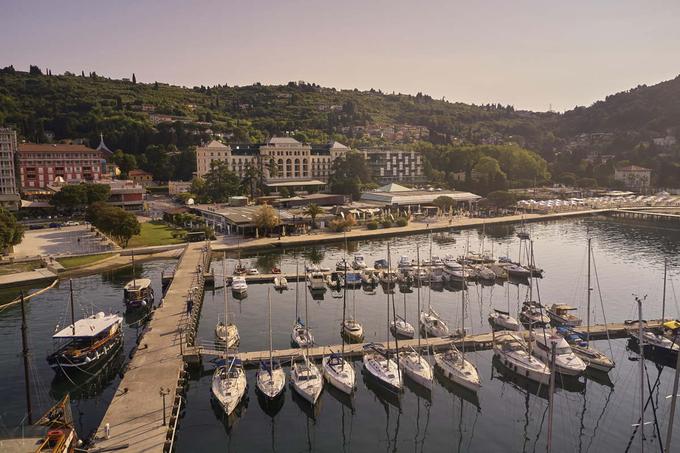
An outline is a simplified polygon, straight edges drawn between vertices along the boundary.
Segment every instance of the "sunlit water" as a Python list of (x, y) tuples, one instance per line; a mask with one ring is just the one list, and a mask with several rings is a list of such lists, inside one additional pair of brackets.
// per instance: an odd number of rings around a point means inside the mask
[[(438, 377), (431, 393), (420, 391), (414, 383), (397, 399), (362, 377), (360, 361), (355, 362), (357, 389), (353, 399), (341, 398), (326, 387), (315, 410), (310, 410), (288, 387), (280, 411), (263, 411), (256, 396), (253, 370), (248, 370), (249, 398), (239, 410), (239, 416), (227, 421), (210, 403), (210, 382), (213, 366), (209, 358), (204, 358), (202, 370), (193, 371), (187, 394), (187, 404), (178, 435), (177, 451), (364, 451), (371, 449), (390, 451), (544, 451), (547, 440), (547, 390), (515, 379), (493, 364), (491, 351), (467, 352), (479, 369), (483, 387), (476, 397)], [(544, 303), (563, 302), (579, 307), (579, 316), (586, 317), (586, 237), (592, 236), (595, 261), (593, 272), (592, 323), (603, 322), (599, 288), (609, 323), (638, 317), (633, 295), (646, 296), (644, 317), (660, 318), (664, 257), (670, 260), (666, 315), (679, 316), (675, 289), (680, 237), (679, 231), (586, 218), (530, 225), (537, 265), (546, 270), (536, 289)], [(638, 417), (638, 364), (624, 339), (597, 342), (595, 346), (614, 357), (617, 365), (608, 378), (593, 376), (564, 383), (555, 396), (553, 451), (624, 451)], [(242, 261), (266, 271), (276, 263), (287, 273), (311, 260), (332, 268), (345, 254), (362, 253), (370, 266), (375, 259), (386, 258), (389, 243), (393, 264), (401, 254), (415, 258), (418, 245), (422, 259), (429, 256), (430, 240), (427, 234), (378, 240), (338, 244), (275, 251), (242, 257)], [(9, 399), (2, 406), (2, 423), (12, 425), (24, 415), (23, 374), (21, 370), (19, 320), (19, 307), (0, 312), (0, 356), (4, 365), (0, 389)], [(33, 364), (42, 382), (44, 403), (57, 396), (51, 385), (52, 372), (45, 363), (56, 318), (65, 312), (68, 294), (64, 285), (29, 302)], [(230, 297), (230, 316), (240, 329), (242, 351), (267, 349), (267, 296), (271, 284), (249, 284), (248, 297), (240, 302)], [(528, 294), (526, 285), (469, 286), (465, 324), (469, 333), (489, 332), (487, 317), (491, 307), (515, 311)], [(298, 296), (298, 314), (305, 318), (305, 294), (309, 321), (318, 344), (338, 344), (343, 301), (327, 291), (323, 300), (314, 300), (300, 284)], [(347, 307), (363, 325), (367, 340), (386, 340), (386, 296), (380, 287), (371, 295), (360, 289), (347, 292)], [(98, 307), (122, 308), (121, 287), (130, 276), (128, 271), (74, 280), (79, 301), (94, 300)], [(290, 332), (295, 316), (295, 285), (291, 281), (289, 290), (280, 294), (271, 289), (274, 348), (290, 347)], [(119, 380), (115, 377), (73, 402), (84, 433), (96, 427)], [(462, 255), (466, 248), (479, 251), (482, 228), (435, 235), (432, 242), (433, 255)], [(666, 367), (659, 371), (652, 362), (646, 362), (664, 440), (674, 369)], [(455, 329), (461, 322), (461, 291), (431, 291), (425, 286), (420, 292), (422, 306), (432, 305)], [(199, 342), (214, 342), (213, 326), (224, 313), (223, 289), (207, 290), (199, 328)], [(512, 226), (485, 227), (484, 250), (517, 258), (519, 241)], [(417, 324), (417, 289), (406, 295), (406, 318)], [(144, 272), (160, 287), (160, 271), (173, 263), (162, 262), (144, 265)], [(659, 449), (653, 425), (646, 425), (647, 449)], [(397, 289), (394, 296), (398, 314), (404, 314), (404, 295)], [(126, 332), (126, 354), (134, 344), (135, 331), (129, 328)], [(220, 274), (221, 261), (216, 254), (212, 266)], [(233, 256), (226, 261), (230, 273), (236, 262)], [(674, 435), (675, 448), (680, 447), (680, 435)], [(650, 406), (646, 414), (647, 420), (654, 420)], [(639, 449), (637, 436), (632, 448)]]

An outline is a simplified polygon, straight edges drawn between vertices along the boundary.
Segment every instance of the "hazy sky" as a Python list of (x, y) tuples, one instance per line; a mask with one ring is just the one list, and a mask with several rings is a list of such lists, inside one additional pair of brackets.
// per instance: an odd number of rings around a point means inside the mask
[(613, 92), (673, 78), (680, 72), (680, 1), (577, 0), (489, 1), (419, 0), (262, 1), (90, 0), (2, 0), (0, 27), (0, 64), (27, 70), (29, 63), (52, 69), (53, 73), (91, 71), (116, 78), (136, 76), (138, 81), (163, 81), (186, 86), (216, 84), (285, 83), (291, 80), (302, 80), (339, 88), (379, 89), (414, 94), (421, 91), (436, 98), (477, 103), (498, 102), (536, 110), (562, 110), (589, 104)]

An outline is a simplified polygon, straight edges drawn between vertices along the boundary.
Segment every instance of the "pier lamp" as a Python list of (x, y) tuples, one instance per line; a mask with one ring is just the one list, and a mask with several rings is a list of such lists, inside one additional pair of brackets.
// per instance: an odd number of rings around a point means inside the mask
[(170, 389), (168, 388), (164, 388), (161, 386), (159, 390), (159, 393), (162, 398), (163, 402), (163, 426), (167, 425), (166, 424), (166, 414), (165, 397), (170, 393)]

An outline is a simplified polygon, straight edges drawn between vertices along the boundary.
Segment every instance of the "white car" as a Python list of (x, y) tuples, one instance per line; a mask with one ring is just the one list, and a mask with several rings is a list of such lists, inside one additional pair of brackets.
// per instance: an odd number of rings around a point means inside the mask
[(80, 224), (80, 222), (76, 221), (68, 221), (63, 225), (68, 226), (79, 226)]

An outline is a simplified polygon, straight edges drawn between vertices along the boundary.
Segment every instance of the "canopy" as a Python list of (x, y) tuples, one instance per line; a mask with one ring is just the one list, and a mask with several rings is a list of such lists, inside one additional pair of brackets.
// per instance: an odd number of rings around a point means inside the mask
[(73, 325), (69, 325), (52, 336), (56, 339), (71, 338), (85, 338), (94, 337), (106, 331), (114, 325), (122, 322), (122, 317), (116, 314), (105, 315), (102, 311), (84, 319), (77, 320), (75, 323), (75, 334), (74, 331)]
[(665, 322), (664, 321), (663, 326), (666, 328), (674, 331), (680, 329), (680, 322), (676, 320), (673, 320)]
[(125, 285), (124, 289), (128, 291), (133, 290), (137, 290), (149, 287), (151, 284), (151, 280), (147, 278), (139, 278), (141, 279), (136, 279), (129, 282)]

